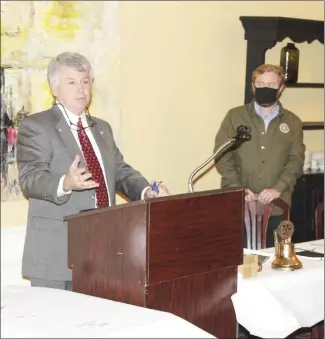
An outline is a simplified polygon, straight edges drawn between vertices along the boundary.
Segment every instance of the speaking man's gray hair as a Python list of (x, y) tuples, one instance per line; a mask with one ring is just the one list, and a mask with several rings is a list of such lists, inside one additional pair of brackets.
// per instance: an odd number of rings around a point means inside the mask
[(47, 79), (50, 86), (54, 82), (59, 83), (59, 71), (61, 66), (64, 66), (72, 68), (78, 71), (83, 72), (89, 71), (90, 77), (93, 82), (93, 70), (91, 65), (88, 59), (79, 53), (65, 52), (60, 54), (56, 57), (51, 60), (48, 66), (47, 73)]

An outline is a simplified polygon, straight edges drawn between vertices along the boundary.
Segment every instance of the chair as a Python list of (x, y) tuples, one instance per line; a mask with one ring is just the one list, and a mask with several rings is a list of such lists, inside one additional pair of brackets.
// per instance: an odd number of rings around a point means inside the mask
[(286, 220), (290, 220), (290, 206), (280, 198), (273, 200), (271, 204), (267, 205), (263, 205), (258, 202), (258, 194), (253, 201), (245, 204), (245, 223), (247, 242), (247, 248), (255, 250), (257, 249), (266, 248), (266, 239), (268, 223), (273, 207), (276, 206), (282, 209), (284, 218)]
[(315, 235), (316, 239), (323, 239), (324, 237), (324, 219), (323, 215), (324, 211), (324, 202), (325, 201), (321, 202), (316, 206), (315, 213)]

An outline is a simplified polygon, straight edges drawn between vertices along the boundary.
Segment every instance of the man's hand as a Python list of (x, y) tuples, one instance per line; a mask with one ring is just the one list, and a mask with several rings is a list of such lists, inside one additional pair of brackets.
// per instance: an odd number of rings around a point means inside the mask
[(145, 194), (145, 198), (151, 198), (162, 197), (171, 195), (166, 186), (162, 184), (161, 184), (157, 187), (159, 187), (159, 191), (158, 193), (151, 188), (151, 187), (146, 190)]
[(254, 200), (255, 194), (249, 189), (245, 189), (245, 201), (248, 202), (252, 202)]
[(280, 194), (281, 193), (274, 189), (265, 189), (260, 193), (259, 198), (259, 202), (264, 205), (266, 205), (270, 203), (275, 199), (279, 198)]
[(63, 190), (66, 192), (74, 190), (78, 190), (91, 189), (95, 188), (99, 186), (99, 184), (94, 181), (89, 179), (92, 177), (92, 174), (85, 169), (83, 168), (79, 168), (80, 159), (80, 155), (76, 155), (76, 156), (70, 167), (70, 168), (63, 181)]

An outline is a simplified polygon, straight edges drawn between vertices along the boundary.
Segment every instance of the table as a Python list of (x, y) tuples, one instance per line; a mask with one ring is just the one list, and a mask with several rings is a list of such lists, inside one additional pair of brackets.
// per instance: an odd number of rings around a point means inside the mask
[[(253, 335), (264, 338), (284, 338), (302, 327), (311, 327), (319, 322), (324, 320), (324, 261), (319, 259), (309, 259), (300, 257), (304, 267), (302, 269), (294, 271), (281, 271), (272, 269), (271, 266), (272, 259), (263, 265), (263, 269), (256, 277), (245, 279), (239, 276), (238, 281), (238, 292), (232, 296), (232, 300), (235, 310), (238, 323), (244, 327)], [(296, 250), (297, 256), (300, 249), (314, 250), (318, 252), (324, 253), (324, 239), (320, 240), (296, 244)], [(251, 253), (274, 254), (274, 249), (270, 248), (265, 250), (255, 251), (250, 251)]]
[(170, 313), (153, 310), (86, 295), (68, 291), (45, 288), (20, 286), (10, 287), (2, 287), (1, 296), (1, 336), (5, 338), (215, 338), (215, 337), (186, 321)]

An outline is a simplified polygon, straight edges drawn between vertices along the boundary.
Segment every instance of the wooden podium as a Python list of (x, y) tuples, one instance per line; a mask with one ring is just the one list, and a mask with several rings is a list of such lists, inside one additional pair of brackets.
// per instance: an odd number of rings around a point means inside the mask
[(221, 339), (236, 337), (236, 318), (230, 297), (237, 291), (237, 266), (243, 264), (244, 196), (244, 189), (228, 189), (178, 195), (135, 202), (81, 213), (67, 217), (68, 227), (68, 264), (72, 269), (73, 291), (130, 304), (173, 313)]

